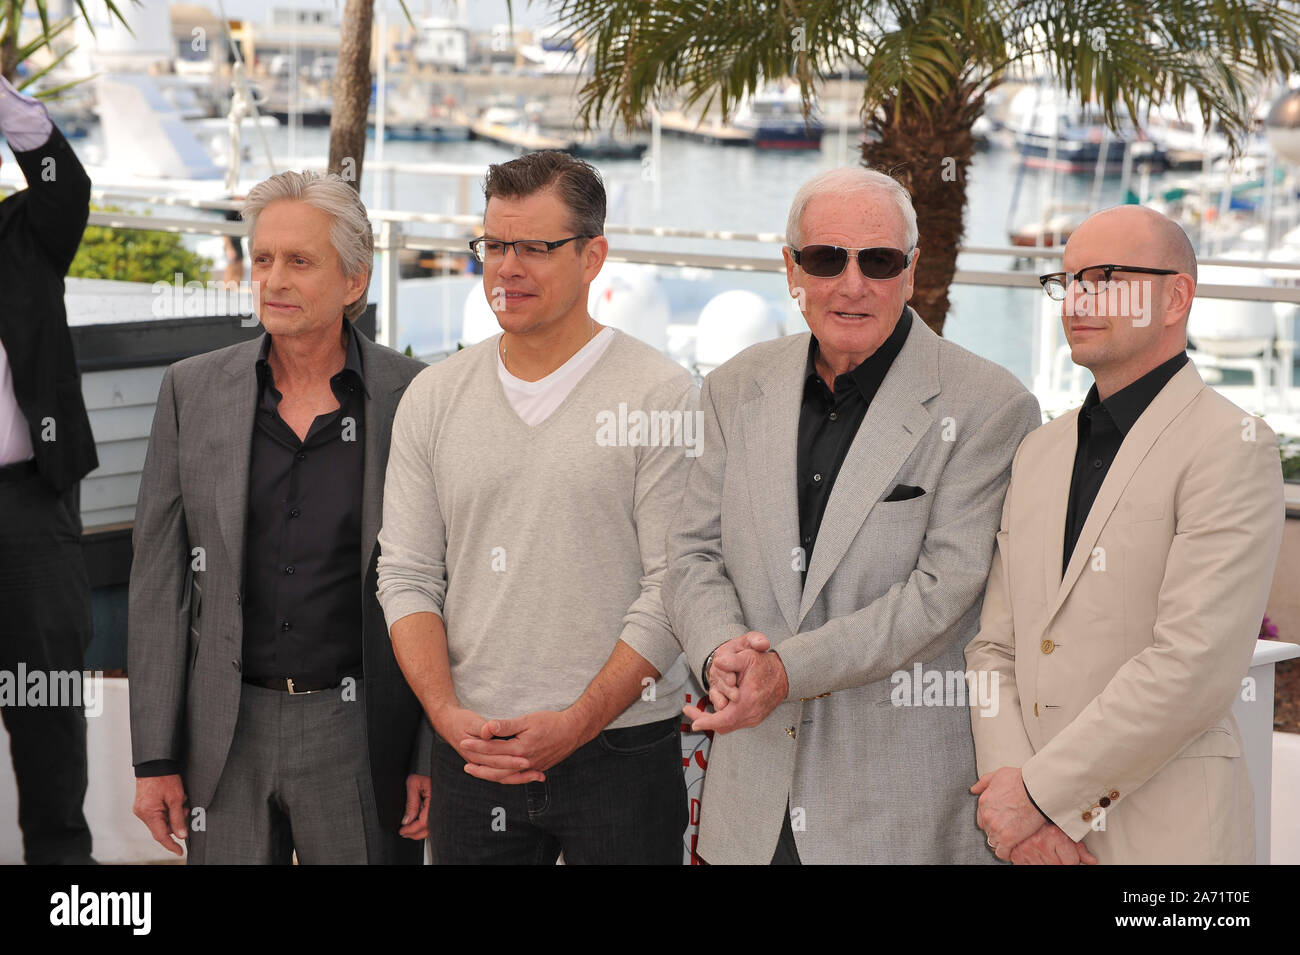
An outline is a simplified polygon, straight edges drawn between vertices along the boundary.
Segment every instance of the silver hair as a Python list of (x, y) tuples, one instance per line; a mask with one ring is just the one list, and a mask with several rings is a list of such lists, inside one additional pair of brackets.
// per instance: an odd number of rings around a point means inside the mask
[[(343, 274), (349, 278), (362, 274), (367, 275), (367, 285), (373, 265), (373, 233), (366, 209), (357, 191), (337, 174), (305, 170), (301, 172), (288, 171), (271, 176), (251, 189), (242, 208), (242, 218), (247, 222), (250, 245), (258, 217), (270, 203), (283, 200), (303, 202), (331, 216), (330, 241), (338, 256)], [(344, 308), (344, 317), (354, 321), (365, 311), (367, 297), (364, 291), (357, 300)]]
[(818, 175), (801, 186), (795, 196), (790, 209), (786, 229), (786, 241), (793, 248), (798, 249), (802, 246), (801, 219), (810, 201), (817, 195), (832, 193), (839, 195), (860, 193), (866, 191), (883, 191), (897, 206), (903, 218), (905, 251), (909, 251), (918, 245), (918, 230), (915, 211), (909, 193), (897, 180), (880, 172), (859, 166), (836, 168)]

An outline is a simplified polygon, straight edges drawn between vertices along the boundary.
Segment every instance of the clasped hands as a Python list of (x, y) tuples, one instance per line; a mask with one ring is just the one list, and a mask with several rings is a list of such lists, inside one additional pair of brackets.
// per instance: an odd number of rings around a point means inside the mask
[(978, 796), (977, 824), (986, 833), (989, 846), (999, 859), (1017, 864), (1040, 864), (1055, 865), (1096, 864), (1097, 860), (1081, 841), (1075, 842), (1062, 830), (1043, 815), (1030, 799), (1019, 768), (1003, 767), (995, 771), (982, 775), (970, 791)]
[(466, 762), (465, 771), (480, 779), (507, 784), (516, 784), (545, 781), (545, 772), (563, 760), (592, 736), (574, 709), (559, 711), (539, 711), (511, 719), (486, 719), (470, 709), (454, 708), (447, 711), (435, 722), (435, 728)]
[(772, 650), (769, 639), (761, 632), (751, 631), (722, 644), (714, 651), (707, 675), (712, 713), (699, 706), (689, 705), (682, 708), (694, 731), (724, 733), (758, 725), (785, 699), (789, 691), (787, 674), (778, 653)]

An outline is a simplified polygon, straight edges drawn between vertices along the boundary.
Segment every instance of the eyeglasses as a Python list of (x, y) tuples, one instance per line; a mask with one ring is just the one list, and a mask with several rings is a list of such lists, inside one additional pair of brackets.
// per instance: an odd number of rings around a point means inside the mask
[(1074, 273), (1060, 272), (1046, 274), (1039, 277), (1040, 283), (1050, 298), (1056, 301), (1062, 301), (1066, 298), (1068, 288), (1077, 280), (1085, 294), (1095, 294), (1106, 283), (1110, 281), (1113, 272), (1122, 272), (1159, 275), (1179, 275), (1178, 270), (1160, 269), (1112, 264), (1104, 264), (1086, 267)]
[(894, 278), (910, 265), (915, 255), (915, 249), (905, 253), (899, 249), (884, 247), (849, 249), (828, 245), (809, 245), (801, 249), (791, 249), (793, 260), (809, 274), (818, 277), (835, 277), (843, 272), (848, 262), (849, 253), (856, 252), (859, 269), (865, 277), (880, 280)]
[(555, 241), (537, 240), (517, 240), (509, 242), (481, 237), (475, 238), (468, 243), (470, 249), (480, 263), (503, 260), (507, 249), (513, 247), (516, 255), (521, 261), (541, 262), (546, 260), (552, 250), (576, 240), (594, 238), (596, 235), (578, 235)]

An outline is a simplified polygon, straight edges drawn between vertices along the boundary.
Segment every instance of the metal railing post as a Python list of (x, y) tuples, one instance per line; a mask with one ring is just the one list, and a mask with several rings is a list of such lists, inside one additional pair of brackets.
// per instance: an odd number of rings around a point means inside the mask
[(385, 217), (381, 222), (378, 240), (378, 248), (380, 260), (380, 289), (379, 306), (376, 327), (376, 342), (391, 348), (398, 348), (397, 340), (398, 324), (397, 306), (399, 271), (398, 253), (402, 243), (401, 225)]

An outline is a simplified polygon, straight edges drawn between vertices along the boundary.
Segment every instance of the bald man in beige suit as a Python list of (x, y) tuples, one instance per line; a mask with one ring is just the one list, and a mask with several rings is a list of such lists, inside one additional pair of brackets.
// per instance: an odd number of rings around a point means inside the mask
[(978, 765), (979, 823), (997, 857), (1019, 863), (1253, 863), (1253, 798), (1232, 705), (1251, 661), (1279, 550), (1285, 511), (1279, 457), (1274, 432), (1205, 385), (1185, 353), (1186, 321), (1197, 284), (1195, 254), (1178, 225), (1146, 208), (1130, 206), (1103, 211), (1087, 220), (1066, 245), (1063, 272), (1041, 277), (1046, 292), (1062, 302), (1062, 320), (1074, 361), (1092, 370), (1096, 383), (1082, 406), (1027, 435), (1016, 454), (978, 632), (965, 651), (969, 669), (998, 679), (998, 709), (971, 710)]

